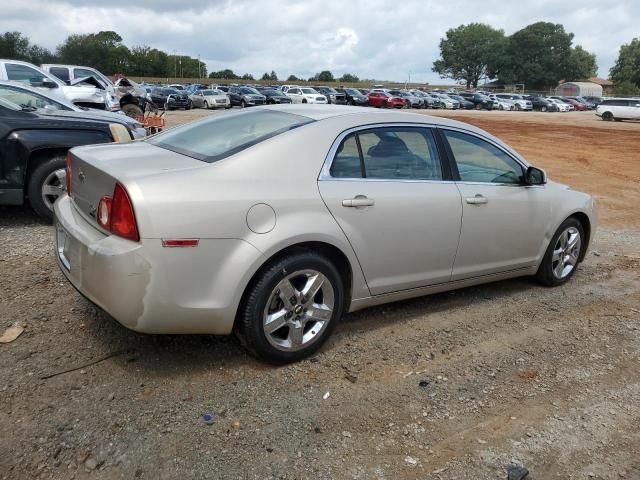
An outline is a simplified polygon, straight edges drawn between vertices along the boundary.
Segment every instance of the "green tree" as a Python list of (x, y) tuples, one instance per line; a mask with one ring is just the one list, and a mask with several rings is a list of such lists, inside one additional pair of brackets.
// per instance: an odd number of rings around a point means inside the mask
[(95, 34), (79, 34), (69, 36), (57, 49), (57, 56), (61, 62), (71, 64), (90, 66), (97, 69), (103, 73), (109, 75), (126, 71), (129, 61), (130, 52), (128, 48), (122, 44), (122, 38), (115, 31), (101, 31)]
[(220, 71), (215, 72), (211, 72), (208, 77), (210, 78), (217, 79), (226, 79), (230, 80), (237, 79), (241, 78), (230, 69), (225, 69)]
[(504, 83), (521, 83), (532, 89), (547, 89), (556, 86), (560, 80), (577, 75), (581, 77), (588, 76), (595, 62), (595, 57), (587, 58), (588, 53), (582, 49), (572, 49), (573, 33), (565, 32), (563, 25), (546, 22), (537, 22), (518, 31), (509, 37), (509, 44), (506, 56), (501, 59), (498, 76)]
[(626, 80), (616, 83), (615, 83), (613, 92), (615, 95), (628, 96), (636, 96), (640, 95), (640, 87), (631, 81)]
[(240, 78), (243, 80), (251, 80), (251, 81), (255, 80), (253, 76), (251, 75), (252, 74), (246, 73)]
[(269, 74), (265, 72), (262, 76), (261, 79), (263, 81), (269, 81), (271, 78)]
[(129, 64), (127, 71), (127, 75), (144, 76), (167, 77), (174, 75), (174, 71), (173, 64), (170, 65), (169, 56), (164, 52), (148, 46), (135, 46), (130, 49)]
[(334, 82), (335, 80), (334, 76), (331, 71), (325, 70), (326, 71), (322, 71), (314, 76), (313, 78), (318, 81), (323, 82)]
[(571, 48), (569, 58), (566, 67), (564, 78), (568, 80), (584, 80), (596, 76), (598, 68), (595, 54), (589, 52), (585, 50), (579, 45), (575, 47)]
[(274, 81), (278, 81), (278, 77), (275, 71), (273, 70), (272, 70), (269, 76), (269, 80)]
[(610, 77), (616, 86), (629, 82), (640, 88), (640, 38), (635, 38), (628, 44), (622, 45), (619, 51), (619, 55), (614, 66), (610, 69)]
[(359, 78), (355, 75), (348, 73), (344, 73), (339, 79), (340, 82), (347, 83), (357, 83), (359, 82)]
[(296, 76), (294, 75), (290, 75), (287, 79), (288, 82), (296, 82), (301, 80)]
[(432, 70), (442, 77), (465, 82), (468, 88), (477, 87), (480, 80), (484, 78), (491, 78), (496, 72), (507, 43), (503, 31), (495, 29), (488, 25), (480, 23), (473, 23), (466, 25), (462, 25), (446, 32), (446, 37), (440, 40), (440, 58), (434, 62)]
[(12, 59), (25, 61), (39, 65), (43, 63), (52, 63), (55, 59), (54, 55), (48, 50), (38, 45), (31, 44), (28, 38), (18, 31), (6, 32), (0, 35), (0, 58)]

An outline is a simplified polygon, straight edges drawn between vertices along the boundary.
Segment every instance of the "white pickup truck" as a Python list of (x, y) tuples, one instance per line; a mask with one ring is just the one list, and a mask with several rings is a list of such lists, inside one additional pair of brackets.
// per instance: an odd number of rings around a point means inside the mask
[(98, 88), (80, 80), (77, 84), (67, 85), (55, 76), (48, 73), (36, 66), (27, 62), (5, 59), (0, 59), (0, 80), (17, 82), (46, 91), (50, 95), (65, 99), (79, 106), (103, 110), (107, 109), (111, 109), (108, 100), (108, 93), (102, 88)]

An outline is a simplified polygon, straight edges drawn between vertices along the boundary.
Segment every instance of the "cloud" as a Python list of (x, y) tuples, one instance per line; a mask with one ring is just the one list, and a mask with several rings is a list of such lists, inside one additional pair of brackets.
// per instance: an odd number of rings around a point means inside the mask
[(20, 30), (34, 42), (54, 50), (69, 34), (114, 30), (121, 35), (128, 46), (147, 45), (180, 54), (201, 57), (210, 71), (230, 68), (237, 72), (257, 75), (274, 70), (283, 78), (291, 74), (306, 77), (327, 68), (337, 74), (348, 72), (367, 78), (406, 80), (410, 74), (413, 81), (443, 82), (430, 68), (439, 54), (438, 43), (448, 29), (468, 22), (483, 22), (511, 33), (531, 23), (541, 20), (564, 24), (566, 30), (575, 33), (574, 42), (597, 54), (600, 75), (606, 77), (617, 56), (619, 46), (637, 36), (637, 20), (640, 16), (640, 3), (636, 0), (620, 0), (610, 7), (597, 0), (564, 1), (530, 0), (525, 6), (520, 2), (457, 0), (445, 2), (429, 0), (406, 0), (402, 2), (387, 0), (262, 0), (258, 2), (247, 0), (192, 0), (187, 5), (171, 0), (138, 1), (112, 0), (108, 2), (91, 0), (22, 0), (3, 6), (3, 30)]

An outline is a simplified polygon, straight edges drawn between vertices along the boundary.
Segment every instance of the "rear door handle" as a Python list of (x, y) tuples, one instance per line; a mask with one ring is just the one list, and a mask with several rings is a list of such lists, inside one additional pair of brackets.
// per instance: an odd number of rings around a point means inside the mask
[(467, 197), (466, 199), (466, 203), (474, 205), (486, 204), (488, 203), (488, 199), (482, 195), (481, 194), (477, 194), (473, 197)]
[(363, 195), (358, 195), (351, 199), (346, 199), (342, 200), (342, 207), (362, 207), (373, 206), (375, 203), (375, 201)]

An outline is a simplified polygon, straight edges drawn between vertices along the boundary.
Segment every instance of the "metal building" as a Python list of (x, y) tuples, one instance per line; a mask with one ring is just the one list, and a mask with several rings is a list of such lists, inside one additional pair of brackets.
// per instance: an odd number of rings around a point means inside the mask
[(591, 82), (565, 82), (556, 87), (556, 95), (565, 96), (589, 96), (602, 97), (603, 93), (603, 89), (602, 86)]

